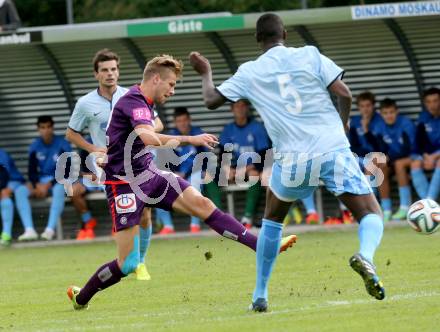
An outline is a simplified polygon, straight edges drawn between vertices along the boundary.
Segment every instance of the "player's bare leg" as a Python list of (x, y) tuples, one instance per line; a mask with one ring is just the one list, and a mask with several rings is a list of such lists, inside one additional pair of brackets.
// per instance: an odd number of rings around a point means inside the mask
[(360, 247), (359, 252), (351, 257), (349, 261), (351, 266), (363, 279), (368, 293), (380, 301), (385, 298), (385, 289), (377, 274), (373, 261), (374, 254), (381, 241), (383, 230), (383, 219), (380, 207), (375, 197), (372, 193), (363, 195), (356, 195), (349, 193), (344, 193), (338, 197), (350, 210), (355, 218), (359, 223), (359, 233)]
[(145, 257), (150, 244), (152, 232), (151, 208), (145, 207), (143, 211), (139, 226), (139, 244), (140, 262), (135, 271), (137, 280), (150, 280), (151, 276), (147, 270), (145, 263)]
[(115, 237), (118, 253), (118, 259), (117, 259), (105, 264), (99, 268), (82, 289), (75, 286), (68, 287), (67, 293), (73, 304), (75, 310), (87, 309), (89, 301), (97, 292), (105, 289), (119, 282), (124, 277), (130, 273), (134, 272), (139, 262), (139, 226), (134, 226), (120, 231), (116, 233)]
[[(286, 202), (279, 199), (273, 194), (272, 190), (268, 186), (266, 197), (266, 206), (261, 230), (258, 238), (256, 254), (256, 284), (250, 309), (257, 312), (263, 312), (267, 311), (268, 292), (268, 284), (272, 270), (281, 247), (282, 243), (281, 239), (283, 226), (283, 221), (291, 206), (292, 202)], [(296, 235), (290, 235), (291, 246), (296, 240)]]

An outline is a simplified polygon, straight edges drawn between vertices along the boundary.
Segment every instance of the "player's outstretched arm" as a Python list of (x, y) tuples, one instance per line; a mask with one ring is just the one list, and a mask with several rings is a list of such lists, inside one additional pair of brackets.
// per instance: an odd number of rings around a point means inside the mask
[(349, 127), (349, 120), (352, 102), (352, 95), (350, 90), (346, 84), (342, 80), (338, 79), (331, 84), (328, 88), (332, 94), (336, 94), (338, 101), (338, 107), (340, 116), (344, 126), (347, 131)]
[(155, 132), (153, 127), (149, 125), (139, 125), (135, 127), (136, 134), (142, 139), (145, 146), (158, 147), (169, 147), (174, 148), (180, 145), (184, 145), (188, 144), (196, 146), (203, 146), (207, 148), (211, 149), (218, 144), (218, 140), (216, 136), (209, 134), (202, 134), (194, 136), (179, 136), (160, 134)]
[(204, 57), (198, 52), (191, 52), (189, 56), (189, 60), (191, 65), (196, 72), (202, 77), (202, 87), (204, 102), (206, 107), (210, 109), (215, 109), (222, 105), (226, 102), (226, 98), (217, 91), (213, 82), (212, 77), (212, 72), (209, 60)]

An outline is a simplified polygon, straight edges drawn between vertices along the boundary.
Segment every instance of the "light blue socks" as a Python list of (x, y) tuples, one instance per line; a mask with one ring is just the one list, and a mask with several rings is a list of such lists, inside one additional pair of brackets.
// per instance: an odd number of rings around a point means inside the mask
[(314, 201), (314, 196), (312, 193), (311, 195), (301, 200), (305, 207), (307, 212), (307, 214), (314, 213), (316, 213), (316, 209)]
[(436, 168), (435, 168), (429, 187), (428, 193), (427, 194), (427, 198), (429, 198), (435, 201), (436, 201), (440, 191), (440, 168), (438, 167)]
[(260, 298), (268, 299), (268, 290), (267, 288), (274, 264), (279, 252), (283, 227), (282, 223), (275, 222), (267, 219), (263, 219), (262, 226), (257, 240), (256, 257), (256, 286), (253, 295), (253, 302)]
[(411, 195), (411, 191), (410, 186), (401, 186), (403, 187), (399, 187), (400, 208), (404, 209), (408, 209), (410, 205), (412, 200)]
[(411, 174), (413, 185), (419, 197), (422, 199), (426, 198), (428, 194), (429, 184), (429, 183), (425, 174), (423, 170), (421, 169), (411, 169)]
[(53, 186), (52, 191), (52, 202), (50, 207), (49, 218), (47, 226), (48, 229), (55, 230), (58, 221), (61, 216), (62, 213), (65, 205), (65, 196), (64, 186), (58, 183), (57, 183)]
[(139, 227), (139, 233), (140, 241), (139, 246), (140, 262), (144, 264), (145, 260), (146, 253), (149, 247), (152, 233), (152, 225), (150, 224), (147, 228)]
[(92, 215), (90, 211), (88, 211), (81, 214), (81, 219), (83, 223), (87, 223), (92, 217)]
[(380, 243), (383, 233), (383, 220), (379, 215), (375, 214), (368, 214), (361, 219), (360, 224), (358, 231), (358, 234), (360, 242), (360, 248), (359, 253), (368, 260), (373, 263), (374, 254), (376, 250)]
[(392, 203), (390, 198), (383, 198), (385, 199), (381, 199), (381, 206), (383, 211), (391, 211), (392, 207)]
[(29, 197), (30, 193), (28, 188), (24, 185), (19, 185), (14, 191), (15, 201), (18, 212), (24, 228), (26, 230), (30, 229), (34, 229), (31, 206), (30, 204)]
[(171, 213), (168, 211), (161, 209), (157, 208), (156, 211), (156, 216), (162, 224), (164, 226), (175, 229), (171, 218)]
[(2, 221), (2, 233), (4, 233), (10, 236), (12, 236), (12, 227), (13, 223), (14, 207), (13, 202), (11, 198), (4, 198), (0, 200), (0, 205)]

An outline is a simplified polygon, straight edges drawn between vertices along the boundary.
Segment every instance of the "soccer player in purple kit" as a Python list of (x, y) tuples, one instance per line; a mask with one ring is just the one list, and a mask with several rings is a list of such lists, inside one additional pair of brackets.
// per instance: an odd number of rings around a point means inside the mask
[[(153, 126), (153, 104), (163, 104), (173, 95), (177, 79), (181, 76), (183, 63), (169, 55), (160, 55), (147, 62), (141, 84), (134, 86), (115, 104), (107, 130), (108, 161), (104, 169), (106, 176), (105, 184), (112, 217), (118, 251), (118, 258), (101, 266), (89, 280), (83, 288), (71, 286), (66, 290), (75, 310), (87, 309), (89, 301), (96, 293), (117, 283), (124, 277), (135, 270), (139, 262), (139, 222), (144, 206), (153, 206), (168, 210), (176, 210), (199, 218), (222, 236), (238, 241), (256, 251), (257, 237), (251, 233), (233, 217), (221, 211), (207, 198), (203, 196), (186, 181), (173, 173), (158, 170), (152, 161), (152, 154), (144, 147), (173, 146), (188, 144), (210, 148), (219, 142), (214, 135), (204, 134), (193, 136), (174, 136), (155, 133)], [(283, 239), (279, 252), (283, 251), (292, 246), (296, 239), (294, 234)]]

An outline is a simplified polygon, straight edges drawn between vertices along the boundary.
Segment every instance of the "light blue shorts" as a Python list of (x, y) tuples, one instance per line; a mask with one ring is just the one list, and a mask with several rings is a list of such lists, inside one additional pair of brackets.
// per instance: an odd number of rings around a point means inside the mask
[(7, 187), (12, 191), (14, 191), (19, 187), (23, 185), (24, 185), (26, 184), (20, 181), (16, 181), (12, 180), (14, 181), (10, 181), (7, 183)]
[(92, 182), (92, 180), (87, 177), (80, 177), (82, 178), (78, 181), (85, 187), (87, 192), (91, 192), (100, 191), (105, 192), (105, 185), (101, 184), (96, 184)]
[(336, 196), (346, 193), (351, 193), (356, 195), (360, 195), (372, 193), (372, 189), (368, 181), (359, 166), (360, 165), (349, 148), (313, 156), (304, 154), (298, 154), (290, 158), (285, 157), (281, 160), (276, 160), (273, 165), (269, 186), (272, 191), (278, 199), (289, 202), (305, 198), (312, 194), (317, 187), (322, 184), (331, 192)]

